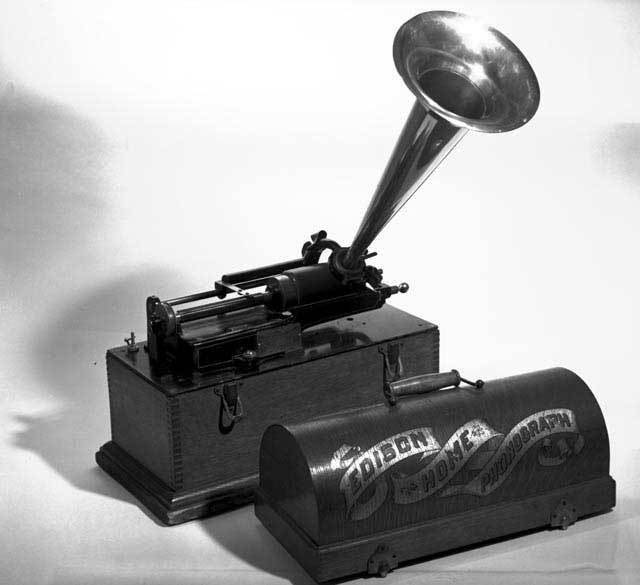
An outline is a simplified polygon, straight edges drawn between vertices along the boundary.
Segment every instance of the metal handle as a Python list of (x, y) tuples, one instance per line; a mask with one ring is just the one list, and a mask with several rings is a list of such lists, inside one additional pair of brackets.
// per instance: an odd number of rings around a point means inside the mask
[(476, 388), (481, 388), (485, 383), (481, 380), (473, 382), (461, 377), (458, 371), (454, 369), (449, 372), (424, 374), (398, 380), (387, 383), (386, 390), (386, 395), (390, 404), (396, 404), (397, 400), (400, 396), (405, 396), (422, 394), (450, 387), (458, 387), (461, 382), (466, 383)]

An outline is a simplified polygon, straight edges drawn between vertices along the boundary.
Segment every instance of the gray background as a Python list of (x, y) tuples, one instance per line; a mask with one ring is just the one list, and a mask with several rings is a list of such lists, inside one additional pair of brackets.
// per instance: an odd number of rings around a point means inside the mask
[(390, 48), (397, 27), (414, 14), (431, 9), (451, 9), (474, 14), (509, 35), (528, 57), (539, 76), (543, 102), (534, 120), (518, 131), (497, 137), (470, 133), (375, 243), (388, 282), (409, 281), (411, 291), (393, 303), (439, 324), (442, 332), (442, 369), (458, 368), (469, 376), (489, 378), (560, 365), (576, 370), (596, 392), (610, 429), (613, 475), (618, 481), (620, 502), (613, 513), (586, 520), (566, 532), (543, 532), (408, 566), (389, 577), (387, 583), (440, 583), (637, 583), (640, 565), (638, 416), (640, 196), (640, 4), (634, 2), (451, 2), (429, 2), (9, 2), (0, 2), (0, 200), (3, 334), (0, 338), (0, 494), (1, 500), (0, 581), (4, 583), (309, 583), (307, 576), (256, 521), (251, 508), (169, 529), (156, 525), (121, 487), (96, 468), (92, 453), (110, 436), (103, 351), (119, 343), (132, 328), (143, 337), (145, 296), (171, 297), (206, 289), (221, 273), (291, 258), (309, 234), (321, 228), (345, 244), (352, 237), (413, 100), (393, 67)]

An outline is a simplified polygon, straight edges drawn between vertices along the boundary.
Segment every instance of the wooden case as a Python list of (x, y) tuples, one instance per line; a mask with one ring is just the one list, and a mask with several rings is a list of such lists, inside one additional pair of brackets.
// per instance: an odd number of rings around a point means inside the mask
[[(384, 402), (384, 381), (403, 371), (407, 375), (438, 371), (439, 332), (436, 326), (386, 304), (380, 309), (325, 323), (305, 330), (302, 335), (303, 350), (261, 363), (257, 371), (245, 372), (230, 370), (205, 375), (195, 374), (188, 378), (154, 375), (145, 351), (128, 352), (126, 346), (107, 351), (107, 363), (112, 439), (95, 454), (98, 464), (131, 492), (165, 524), (175, 524), (250, 502), (258, 479), (258, 455), (260, 439), (265, 428), (274, 423), (293, 422), (350, 408)], [(222, 402), (222, 396), (231, 386), (240, 398), (244, 415), (236, 423), (229, 424)]]
[(397, 406), (377, 405), (295, 424), (273, 425), (263, 435), (260, 456), (260, 481), (255, 510), (260, 520), (317, 582), (363, 572), (385, 574), (403, 561), (542, 526), (566, 527), (580, 517), (610, 509), (615, 505), (615, 483), (609, 475), (609, 445), (605, 423), (593, 394), (580, 378), (568, 370), (558, 368), (487, 382), (482, 389), (459, 388), (399, 399)]

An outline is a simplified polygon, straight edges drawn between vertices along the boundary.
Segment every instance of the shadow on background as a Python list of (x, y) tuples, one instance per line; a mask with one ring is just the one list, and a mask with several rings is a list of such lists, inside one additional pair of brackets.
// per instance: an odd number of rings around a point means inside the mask
[(311, 578), (266, 529), (255, 516), (252, 504), (249, 509), (245, 508), (202, 520), (200, 522), (205, 532), (217, 543), (233, 554), (258, 569), (288, 580), (294, 585), (315, 585), (315, 581)]
[(109, 211), (104, 195), (107, 187), (104, 170), (109, 153), (108, 141), (95, 124), (67, 107), (42, 97), (31, 94), (7, 80), (0, 67), (0, 204), (0, 260), (12, 293), (39, 282), (39, 277), (55, 266), (56, 260), (96, 241), (102, 231)]
[[(32, 306), (45, 317), (26, 330), (26, 349), (30, 363), (47, 395), (60, 405), (57, 414), (49, 416), (22, 414), (15, 417), (22, 427), (13, 437), (15, 445), (36, 453), (69, 482), (82, 489), (133, 501), (126, 491), (96, 468), (92, 453), (108, 438), (109, 421), (104, 354), (106, 347), (119, 345), (136, 322), (144, 322), (144, 298), (171, 280), (174, 284), (177, 276), (150, 269), (89, 290), (73, 290), (74, 279), (91, 272), (95, 267), (72, 261), (90, 250), (98, 257), (111, 237), (109, 219), (112, 213), (108, 200), (109, 186), (106, 170), (111, 159), (110, 145), (102, 131), (91, 121), (70, 108), (16, 86), (0, 65), (0, 258), (8, 300), (28, 316)], [(69, 292), (69, 302), (60, 311), (48, 301), (47, 287), (52, 279), (63, 281)]]
[[(110, 438), (108, 399), (104, 353), (108, 347), (122, 345), (125, 336), (137, 322), (139, 335), (143, 338), (144, 302), (147, 295), (167, 287), (167, 282), (176, 280), (176, 276), (157, 270), (149, 270), (127, 276), (86, 293), (84, 297), (73, 302), (38, 331), (33, 341), (34, 362), (43, 387), (62, 404), (60, 411), (52, 416), (20, 415), (16, 417), (23, 427), (14, 437), (15, 445), (36, 453), (70, 483), (81, 489), (129, 501), (136, 501), (122, 487), (95, 466), (94, 454), (98, 447)], [(121, 337), (116, 338), (113, 331), (122, 331)]]
[[(109, 147), (106, 138), (93, 122), (64, 105), (27, 91), (8, 79), (8, 75), (0, 65), (0, 257), (8, 301), (27, 317), (33, 312), (46, 315), (34, 324), (24, 328), (24, 344), (30, 366), (41, 379), (46, 394), (61, 405), (56, 416), (16, 415), (16, 419), (24, 428), (13, 437), (17, 446), (37, 453), (67, 480), (81, 488), (108, 494), (117, 493), (96, 471), (91, 461), (95, 429), (104, 430), (106, 392), (103, 359), (93, 354), (103, 343), (94, 332), (106, 329), (103, 324), (119, 320), (111, 314), (114, 293), (120, 293), (132, 283), (118, 283), (87, 294), (73, 291), (74, 277), (92, 267), (74, 265), (68, 269), (78, 251), (93, 250), (107, 237), (109, 208), (106, 196), (108, 189), (104, 170), (109, 159)], [(47, 288), (52, 279), (65, 281), (71, 294), (69, 305), (59, 314), (50, 303)]]

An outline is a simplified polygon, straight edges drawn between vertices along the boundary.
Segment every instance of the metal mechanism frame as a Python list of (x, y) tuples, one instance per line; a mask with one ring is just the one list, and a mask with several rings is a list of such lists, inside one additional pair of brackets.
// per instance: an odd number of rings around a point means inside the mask
[[(366, 260), (377, 255), (364, 253), (356, 269), (342, 270), (341, 260), (347, 251), (336, 242), (327, 238), (327, 233), (323, 230), (314, 234), (303, 246), (300, 258), (254, 269), (223, 275), (211, 290), (163, 301), (154, 295), (147, 298), (147, 350), (156, 369), (160, 371), (203, 371), (223, 367), (251, 368), (257, 366), (262, 360), (300, 349), (299, 338), (300, 330), (318, 323), (381, 307), (392, 294), (408, 292), (408, 284), (389, 285), (382, 282), (382, 270), (366, 264)], [(231, 331), (219, 331), (219, 320), (232, 314), (258, 318), (253, 327), (238, 334), (224, 335)], [(293, 331), (294, 342), (283, 348), (281, 335), (273, 335), (271, 343), (265, 336), (258, 340), (260, 331), (287, 326)], [(185, 328), (196, 322), (202, 325), (211, 324), (211, 332), (200, 335), (196, 341), (185, 342)], [(237, 345), (230, 356), (227, 351), (218, 352), (225, 358), (201, 358), (212, 345), (221, 349), (226, 341)], [(176, 307), (215, 298), (222, 299), (216, 302), (181, 308)], [(327, 262), (318, 262), (325, 249), (331, 252)], [(229, 293), (237, 293), (237, 298), (225, 299)], [(263, 287), (264, 291), (250, 292)]]

